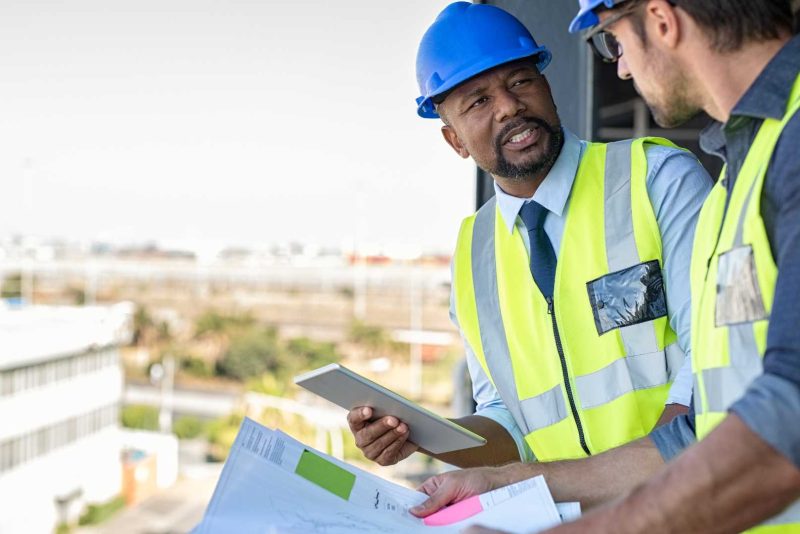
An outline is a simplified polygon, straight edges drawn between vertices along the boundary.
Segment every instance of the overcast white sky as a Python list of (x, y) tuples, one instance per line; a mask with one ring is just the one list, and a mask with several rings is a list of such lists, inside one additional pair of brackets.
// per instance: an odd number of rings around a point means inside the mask
[(68, 1), (4, 0), (0, 3), (0, 182), (2, 186), (0, 237), (15, 233), (122, 242), (156, 240), (167, 245), (214, 246), (231, 245), (260, 246), (293, 240), (335, 246), (348, 245), (359, 231), (363, 242), (390, 247), (405, 246), (451, 250), (461, 218), (471, 211), (474, 200), (473, 165), (458, 158), (440, 138), (438, 122), (416, 117), (413, 100), (417, 95), (414, 73), (416, 46), (421, 35), (447, 1), (437, 0), (260, 0), (72, 0)]

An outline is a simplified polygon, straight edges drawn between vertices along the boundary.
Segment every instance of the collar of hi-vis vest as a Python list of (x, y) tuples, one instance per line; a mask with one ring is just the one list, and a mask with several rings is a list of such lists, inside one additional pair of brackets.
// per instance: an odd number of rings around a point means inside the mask
[(713, 120), (703, 131), (700, 136), (700, 146), (705, 152), (727, 159), (725, 152), (726, 144), (725, 130), (727, 125), (734, 126), (744, 118), (760, 120), (769, 118), (781, 119), (787, 107), (791, 89), (800, 70), (800, 35), (796, 35), (775, 55), (733, 108), (728, 123), (724, 124)]
[(509, 233), (513, 232), (517, 216), (523, 204), (528, 201), (534, 200), (549, 211), (559, 216), (563, 214), (575, 179), (580, 161), (584, 143), (567, 129), (563, 127), (564, 137), (564, 145), (555, 163), (532, 197), (528, 198), (521, 198), (510, 195), (501, 189), (497, 182), (493, 182), (499, 210)]

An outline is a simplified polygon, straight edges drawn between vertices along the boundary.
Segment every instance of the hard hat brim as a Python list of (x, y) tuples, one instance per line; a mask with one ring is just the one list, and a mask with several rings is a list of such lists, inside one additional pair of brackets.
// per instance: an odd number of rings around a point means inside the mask
[(436, 110), (432, 99), (453, 89), (457, 86), (484, 72), (507, 63), (528, 57), (537, 56), (537, 69), (541, 72), (545, 69), (552, 59), (552, 53), (544, 46), (504, 51), (487, 57), (479, 63), (472, 64), (450, 77), (448, 81), (437, 88), (434, 93), (417, 98), (417, 114), (423, 118), (440, 118)]
[(587, 28), (597, 25), (599, 23), (599, 19), (596, 13), (594, 11), (596, 6), (589, 9), (581, 10), (578, 14), (572, 21), (569, 27), (569, 33), (576, 33)]

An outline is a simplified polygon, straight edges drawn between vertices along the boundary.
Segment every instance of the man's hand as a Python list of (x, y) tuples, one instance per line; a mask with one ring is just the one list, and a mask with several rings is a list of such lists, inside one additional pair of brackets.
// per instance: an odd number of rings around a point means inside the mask
[(383, 466), (393, 465), (406, 458), (419, 449), (418, 445), (408, 441), (408, 426), (393, 416), (387, 416), (370, 423), (373, 412), (370, 407), (359, 407), (349, 411), (347, 418), (350, 429), (354, 436), (356, 445), (367, 458)]
[(453, 471), (434, 476), (426, 480), (418, 489), (429, 496), (428, 500), (415, 507), (411, 508), (409, 512), (418, 517), (425, 517), (437, 511), (446, 506), (472, 496), (487, 492), (510, 483), (503, 474), (502, 468), (486, 467)]

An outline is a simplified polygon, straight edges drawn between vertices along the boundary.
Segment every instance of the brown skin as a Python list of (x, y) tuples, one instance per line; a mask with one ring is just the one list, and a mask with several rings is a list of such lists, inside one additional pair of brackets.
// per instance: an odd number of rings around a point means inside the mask
[[(419, 515), (427, 515), (449, 502), (518, 480), (525, 476), (545, 475), (556, 500), (579, 500), (587, 506), (610, 503), (589, 513), (579, 520), (553, 529), (553, 533), (589, 532), (598, 533), (739, 532), (770, 518), (800, 497), (800, 469), (765, 442), (734, 414), (729, 414), (707, 437), (688, 449), (668, 466), (664, 464), (651, 440), (646, 438), (588, 459), (548, 464), (465, 471), (431, 478), (421, 486), (432, 498), (414, 511)], [(637, 80), (637, 87), (662, 125), (674, 125), (693, 111), (703, 110), (719, 121), (727, 121), (734, 106), (770, 60), (790, 37), (785, 35), (775, 40), (745, 43), (738, 51), (721, 53), (712, 50), (704, 33), (685, 12), (663, 0), (650, 0), (643, 6), (647, 43), (642, 42), (627, 17), (609, 27), (625, 51), (617, 67), (620, 78)], [(602, 12), (600, 16), (603, 21), (612, 12)], [(483, 528), (469, 532), (489, 532)]]
[(367, 458), (381, 465), (392, 465), (406, 458), (416, 451), (421, 452), (450, 464), (462, 467), (471, 467), (489, 465), (501, 465), (520, 460), (516, 444), (503, 427), (491, 419), (474, 415), (452, 420), (487, 439), (487, 445), (449, 453), (435, 454), (420, 448), (408, 440), (408, 429), (406, 424), (391, 416), (387, 416), (369, 423), (372, 413), (371, 408), (363, 407), (354, 409), (348, 413), (348, 422), (356, 443)]
[[(502, 157), (512, 165), (523, 167), (534, 161), (549, 161), (547, 156), (552, 136), (545, 128), (535, 128), (535, 142), (518, 146), (508, 141), (509, 137), (533, 126), (526, 119), (538, 120), (560, 129), (560, 121), (547, 79), (537, 71), (534, 60), (524, 59), (499, 66), (469, 80), (454, 89), (436, 108), (443, 120), (442, 133), (445, 140), (462, 159), (472, 157), (478, 166), (489, 171), (498, 167), (496, 147), (500, 141)], [(474, 415), (452, 420), (485, 438), (488, 443), (482, 447), (435, 455), (408, 441), (407, 425), (391, 415), (370, 423), (371, 411), (362, 407), (348, 413), (348, 423), (358, 446), (367, 458), (381, 465), (392, 465), (419, 451), (458, 467), (493, 466), (519, 461), (519, 454), (515, 442), (503, 427), (490, 419)], [(552, 167), (554, 160), (534, 173), (522, 176), (504, 176), (493, 172), (493, 177), (503, 190), (512, 195), (525, 198), (531, 197)], [(687, 408), (679, 405), (669, 405), (658, 424), (662, 424)]]
[[(560, 127), (560, 122), (547, 80), (537, 70), (533, 61), (525, 59), (509, 63), (490, 70), (463, 83), (450, 93), (437, 109), (444, 122), (442, 133), (446, 142), (464, 159), (472, 157), (478, 166), (491, 172), (497, 165), (495, 145), (498, 138), (510, 124), (524, 117), (536, 118), (556, 127)], [(498, 175), (493, 173), (493, 177), (504, 191), (514, 196), (531, 197), (550, 170), (551, 164), (533, 175), (517, 178)], [(550, 142), (550, 134), (543, 129), (538, 129), (539, 138), (533, 146), (518, 150), (506, 143), (502, 148), (503, 155), (511, 164), (522, 165), (543, 157)], [(528, 126), (523, 125), (512, 131), (518, 133)]]
[(655, 473), (664, 463), (653, 442), (646, 437), (610, 451), (584, 459), (543, 463), (517, 463), (499, 467), (487, 467), (454, 471), (432, 477), (425, 481), (419, 489), (430, 496), (428, 500), (410, 511), (415, 515), (424, 517), (448, 505), (468, 497), (543, 474), (556, 501), (580, 501), (585, 510), (606, 502), (628, 491)]
[(667, 404), (659, 420), (656, 424), (656, 427), (660, 426), (669, 422), (674, 418), (678, 416), (683, 414), (688, 413), (688, 407), (680, 404)]

